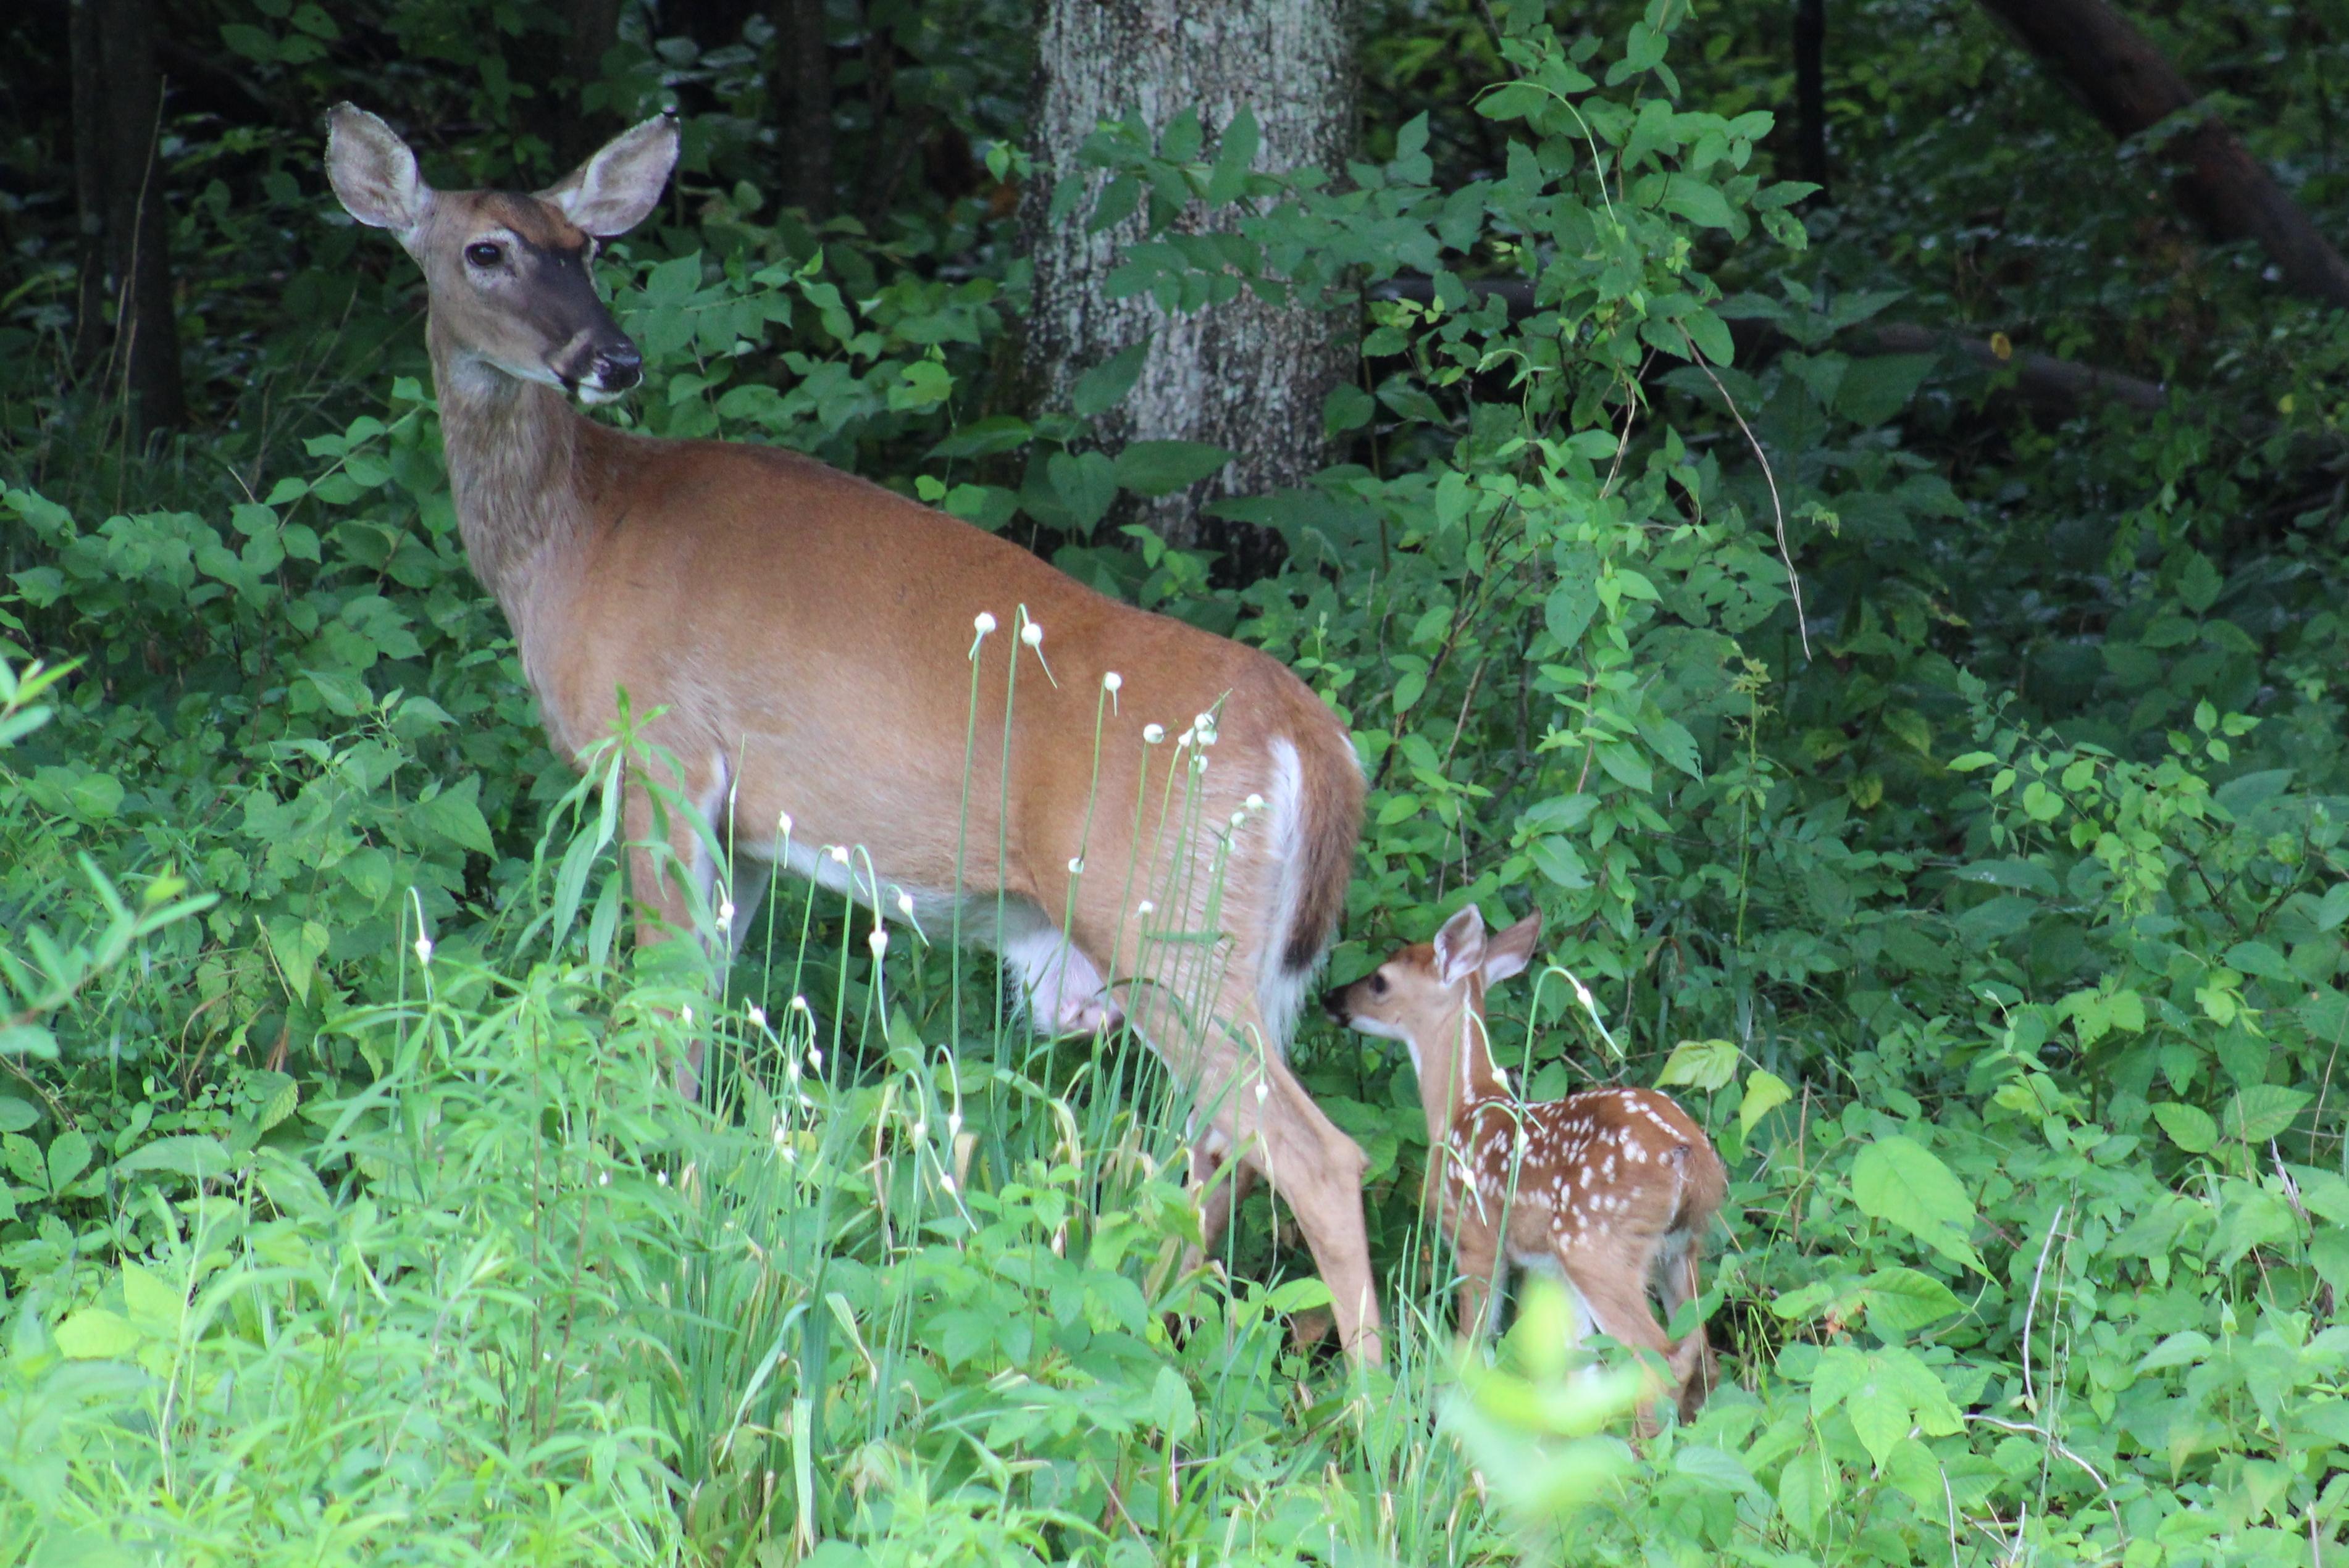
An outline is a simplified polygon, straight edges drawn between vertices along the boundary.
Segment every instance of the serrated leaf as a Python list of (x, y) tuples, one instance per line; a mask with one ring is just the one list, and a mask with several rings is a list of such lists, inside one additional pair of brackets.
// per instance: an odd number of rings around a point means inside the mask
[(67, 1129), (57, 1135), (48, 1147), (47, 1160), (47, 1186), (53, 1194), (61, 1191), (88, 1168), (91, 1156), (91, 1147), (87, 1137), (77, 1130)]
[(1148, 440), (1129, 442), (1115, 459), (1115, 477), (1119, 486), (1146, 497), (1167, 495), (1214, 475), (1231, 461), (1235, 454), (1221, 447), (1188, 440)]
[(143, 1171), (167, 1171), (199, 1181), (213, 1179), (225, 1173), (234, 1162), (227, 1148), (215, 1139), (205, 1135), (180, 1135), (160, 1139), (140, 1147), (116, 1163), (117, 1172), (132, 1173)]
[(1147, 337), (1088, 370), (1078, 379), (1072, 393), (1073, 410), (1081, 417), (1092, 419), (1123, 401), (1135, 384), (1148, 355), (1150, 345)]
[(1770, 1111), (1790, 1101), (1793, 1097), (1791, 1088), (1777, 1076), (1764, 1069), (1756, 1069), (1748, 1075), (1739, 1114), (1741, 1136), (1750, 1137), (1753, 1130)]
[(2224, 1135), (2254, 1144), (2264, 1143), (2286, 1131), (2313, 1097), (2305, 1091), (2271, 1083), (2247, 1087), (2232, 1098), (2219, 1121)]
[(1046, 475), (1055, 496), (1069, 511), (1073, 523), (1080, 531), (1089, 531), (1105, 515), (1115, 498), (1118, 481), (1112, 459), (1097, 450), (1079, 453), (1057, 452), (1046, 463)]
[(1862, 1292), (1870, 1326), (1880, 1335), (1908, 1334), (1961, 1311), (1961, 1301), (1941, 1283), (1916, 1270), (1901, 1265), (1877, 1271), (1864, 1282)]
[(1988, 1273), (1968, 1237), (1976, 1219), (1975, 1205), (1946, 1165), (1927, 1148), (1904, 1135), (1880, 1138), (1862, 1150), (1853, 1162), (1851, 1181), (1854, 1201), (1864, 1212), (1903, 1229), (1939, 1253), (1980, 1273)]
[(2199, 1108), (2178, 1102), (2161, 1102), (2151, 1107), (2153, 1115), (2173, 1144), (2189, 1154), (2200, 1154), (2209, 1152), (2217, 1143), (2218, 1130), (2216, 1120)]
[(119, 1314), (98, 1306), (79, 1310), (57, 1325), (54, 1334), (61, 1354), (71, 1359), (94, 1359), (123, 1357), (136, 1348), (140, 1337), (130, 1321)]
[(1733, 1079), (1741, 1056), (1736, 1045), (1723, 1038), (1698, 1041), (1678, 1042), (1657, 1079), (1659, 1086), (1686, 1085), (1712, 1092), (1719, 1090)]
[(127, 1313), (132, 1325), (168, 1336), (175, 1336), (186, 1305), (181, 1291), (137, 1261), (128, 1261), (122, 1267), (122, 1279)]

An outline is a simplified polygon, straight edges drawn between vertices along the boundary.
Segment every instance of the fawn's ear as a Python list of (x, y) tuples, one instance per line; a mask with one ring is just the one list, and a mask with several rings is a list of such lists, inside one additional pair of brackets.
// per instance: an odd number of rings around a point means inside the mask
[(1482, 914), (1473, 902), (1450, 918), (1437, 934), (1433, 943), (1440, 982), (1447, 986), (1456, 985), (1479, 971), (1485, 963), (1485, 934)]
[(1495, 935), (1485, 945), (1485, 954), (1482, 966), (1485, 984), (1489, 986), (1518, 975), (1529, 966), (1542, 929), (1542, 914), (1537, 910)]
[(415, 157), (405, 142), (380, 119), (347, 102), (336, 105), (328, 114), (327, 172), (336, 194), (351, 216), (363, 224), (386, 229), (407, 245), (424, 222), (433, 191), (422, 181)]
[(645, 220), (657, 205), (678, 155), (679, 139), (675, 119), (665, 113), (637, 124), (608, 143), (558, 182), (536, 194), (557, 208), (580, 230), (599, 239), (608, 239), (628, 232)]

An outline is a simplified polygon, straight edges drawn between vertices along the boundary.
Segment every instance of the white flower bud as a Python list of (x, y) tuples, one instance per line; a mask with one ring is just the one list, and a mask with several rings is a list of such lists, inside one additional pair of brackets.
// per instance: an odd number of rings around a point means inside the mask
[(420, 964), (429, 967), (435, 946), (428, 936), (419, 934), (414, 944), (414, 949)]
[(983, 636), (992, 633), (997, 627), (996, 618), (989, 613), (981, 611), (974, 618), (973, 624), (978, 634)]
[(1105, 672), (1102, 677), (1102, 685), (1109, 692), (1117, 693), (1123, 686), (1122, 676), (1115, 671)]
[(1020, 638), (1025, 645), (1032, 648), (1040, 647), (1043, 637), (1043, 629), (1039, 623), (1030, 621), (1021, 627)]
[(826, 852), (830, 858), (837, 863), (844, 866), (849, 863), (850, 854), (846, 845), (834, 844), (826, 847)]
[(1138, 903), (1136, 909), (1137, 914), (1145, 916), (1154, 913), (1154, 902), (1146, 898)]
[(779, 811), (778, 821), (778, 831), (781, 838), (789, 839), (793, 831), (793, 818), (788, 810)]
[(1145, 744), (1155, 746), (1164, 740), (1164, 730), (1161, 725), (1154, 723), (1145, 725), (1143, 733)]
[(748, 1006), (746, 1012), (747, 1018), (754, 1027), (765, 1029), (768, 1021), (762, 1006), (755, 1003)]
[(868, 934), (867, 944), (876, 962), (883, 957), (888, 947), (889, 938), (886, 929), (877, 924)]
[(1083, 861), (1081, 857), (1072, 857), (1068, 862), (1068, 870), (1071, 875), (1074, 876), (1081, 874), (1084, 869)]
[(1244, 801), (1245, 809), (1252, 812), (1263, 810), (1267, 804), (1260, 793), (1250, 793)]

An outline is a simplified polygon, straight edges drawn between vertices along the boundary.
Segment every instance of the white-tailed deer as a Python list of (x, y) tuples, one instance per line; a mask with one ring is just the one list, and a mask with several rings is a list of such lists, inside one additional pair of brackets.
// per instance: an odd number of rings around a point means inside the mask
[[(1236, 1155), (1289, 1203), (1328, 1284), (1343, 1343), (1371, 1360), (1381, 1352), (1360, 1195), (1362, 1153), (1310, 1100), (1283, 1062), (1283, 1045), (1342, 909), (1365, 790), (1347, 729), (1303, 683), (1265, 654), (1092, 593), (1013, 543), (791, 451), (745, 443), (652, 439), (590, 421), (569, 404), (615, 399), (641, 379), (641, 357), (595, 293), (588, 264), (597, 242), (632, 229), (659, 203), (679, 145), (667, 118), (640, 123), (536, 194), (430, 190), (409, 148), (379, 119), (346, 103), (331, 111), (327, 164), (336, 194), (358, 222), (390, 231), (423, 270), (429, 292), (428, 335), (457, 517), (471, 568), (504, 609), (554, 745), (575, 759), (612, 734), (623, 691), (658, 763), (630, 778), (626, 810), (642, 944), (692, 927), (721, 867), (704, 841), (729, 846), (730, 934), (743, 932), (774, 864), (996, 947), (1046, 1032), (1082, 1031), (1129, 1018), (1196, 1097), (1203, 1161)], [(651, 781), (701, 818), (659, 826)], [(1015, 657), (1021, 662), (1012, 714), (1002, 700)]]
[[(1518, 1100), (1491, 1057), (1485, 1012), (1486, 988), (1526, 968), (1540, 931), (1538, 912), (1488, 940), (1480, 913), (1473, 903), (1447, 921), (1433, 941), (1402, 947), (1369, 976), (1324, 998), (1332, 1017), (1348, 1027), (1405, 1043), (1416, 1070), (1427, 1119), (1441, 1228), (1457, 1253), (1460, 1333), (1472, 1340), (1498, 1322), (1500, 1267), (1538, 1268), (1560, 1274), (1573, 1298), (1579, 1335), (1599, 1329), (1627, 1347), (1663, 1357), (1684, 1418), (1692, 1417), (1713, 1385), (1714, 1361), (1702, 1325), (1675, 1347), (1648, 1305), (1652, 1284), (1669, 1314), (1697, 1295), (1704, 1236), (1725, 1195), (1726, 1171), (1704, 1132), (1669, 1096), (1638, 1088), (1599, 1088), (1534, 1105)], [(1654, 1425), (1643, 1408), (1641, 1431)]]

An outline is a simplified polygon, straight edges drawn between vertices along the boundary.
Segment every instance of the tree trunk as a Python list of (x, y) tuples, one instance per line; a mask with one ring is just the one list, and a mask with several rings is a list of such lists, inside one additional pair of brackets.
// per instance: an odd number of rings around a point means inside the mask
[(581, 161), (621, 129), (620, 118), (606, 108), (591, 112), (585, 102), (585, 89), (601, 80), (604, 57), (617, 44), (621, 0), (568, 0), (564, 8), (569, 31), (564, 56), (564, 70), (574, 85), (574, 101), (557, 106), (555, 145), (558, 163), (564, 170)]
[[(2136, 136), (2193, 105), (2195, 96), (2159, 50), (2103, 0), (1981, 0), (1984, 6), (2062, 77), (2074, 94), (2117, 137)], [(2326, 304), (2349, 308), (2349, 265), (2221, 120), (2207, 116), (2178, 131), (2163, 150), (2184, 164), (2178, 181), (2181, 203), (2213, 237), (2222, 241), (2254, 240), (2268, 253), (2287, 287)]]
[[(1322, 401), (1354, 368), (1351, 322), (1306, 306), (1267, 304), (1250, 294), (1191, 315), (1171, 315), (1146, 295), (1111, 300), (1104, 285), (1122, 249), (1144, 234), (1141, 212), (1096, 235), (1083, 232), (1089, 200), (1060, 226), (1049, 220), (1053, 191), (1063, 176), (1082, 172), (1076, 153), (1100, 120), (1137, 115), (1154, 129), (1195, 108), (1209, 128), (1222, 128), (1245, 105), (1262, 131), (1257, 168), (1341, 170), (1355, 147), (1355, 86), (1351, 0), (1040, 0), (1038, 77), (1032, 121), (1038, 167), (1022, 194), (1022, 229), (1036, 276), (1025, 351), (1029, 382), (1040, 407), (1064, 408), (1081, 375), (1145, 337), (1152, 345), (1132, 394), (1098, 421), (1100, 434), (1112, 451), (1130, 440), (1174, 438), (1216, 444), (1237, 454), (1221, 473), (1177, 494), (1137, 503), (1132, 514), (1179, 546), (1224, 550), (1237, 576), (1254, 576), (1272, 564), (1278, 548), (1262, 530), (1201, 517), (1202, 507), (1220, 495), (1261, 493), (1301, 484), (1329, 459)], [(1176, 225), (1196, 232), (1213, 225), (1195, 209)]]
[(1825, 28), (1824, 0), (1795, 0), (1794, 36), (1797, 108), (1800, 178), (1820, 187), (1811, 200), (1820, 203), (1829, 200), (1825, 120), (1823, 67)]
[(824, 0), (768, 0), (768, 15), (775, 33), (776, 61), (770, 81), (781, 140), (781, 194), (785, 204), (800, 208), (812, 222), (829, 215), (833, 201), (833, 98)]
[(142, 446), (153, 433), (184, 424), (185, 406), (168, 246), (171, 225), (157, 148), (162, 108), (162, 83), (156, 63), (154, 21), (149, 0), (76, 0), (70, 20), (73, 62), (76, 183), (87, 253), (76, 339), (88, 351), (100, 339), (104, 303), (112, 299), (115, 329), (107, 366), (109, 380), (119, 374), (129, 393), (132, 438)]

